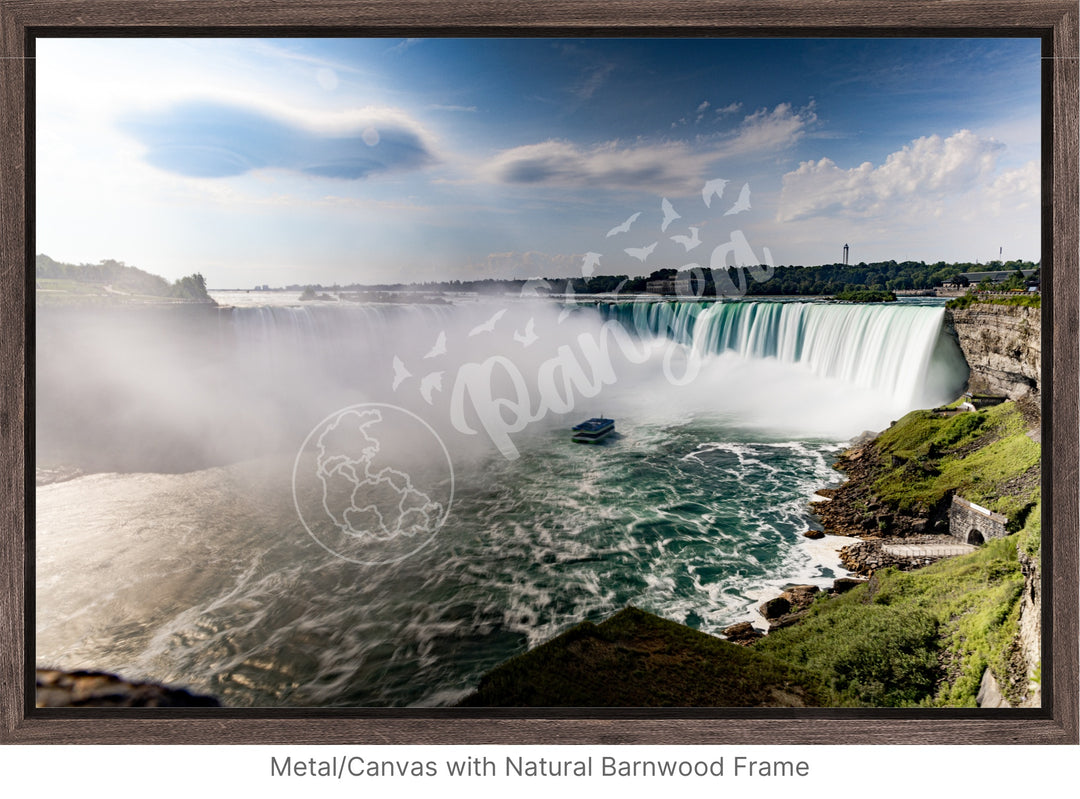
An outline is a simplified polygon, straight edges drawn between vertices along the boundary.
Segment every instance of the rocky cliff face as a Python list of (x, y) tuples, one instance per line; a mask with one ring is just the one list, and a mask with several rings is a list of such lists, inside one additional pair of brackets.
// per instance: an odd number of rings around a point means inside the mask
[(1025, 578), (1025, 592), (1018, 627), (1017, 646), (1020, 667), (1014, 679), (1018, 684), (1016, 690), (1023, 698), (1018, 706), (1025, 707), (1041, 707), (1041, 686), (1037, 678), (1041, 670), (1041, 645), (1042, 641), (1041, 620), (1041, 567), (1039, 559), (1020, 551), (1019, 559)]
[(1041, 335), (1041, 310), (1036, 308), (975, 303), (967, 308), (946, 311), (946, 323), (954, 330), (970, 369), (969, 390), (975, 393), (1003, 394), (1014, 400), (1030, 393), (1038, 395), (1040, 387)]

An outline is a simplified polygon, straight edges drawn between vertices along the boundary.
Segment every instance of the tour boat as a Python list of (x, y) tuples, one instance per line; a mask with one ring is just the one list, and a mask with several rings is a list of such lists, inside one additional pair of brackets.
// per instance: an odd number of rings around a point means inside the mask
[(608, 436), (614, 431), (614, 420), (597, 416), (572, 427), (572, 441), (578, 443), (596, 443)]

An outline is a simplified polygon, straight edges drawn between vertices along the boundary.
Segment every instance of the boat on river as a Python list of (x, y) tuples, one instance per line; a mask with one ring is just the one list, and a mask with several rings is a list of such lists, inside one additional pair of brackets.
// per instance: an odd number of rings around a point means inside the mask
[(594, 417), (574, 426), (572, 430), (572, 441), (578, 443), (596, 443), (602, 440), (614, 432), (614, 420), (602, 417)]

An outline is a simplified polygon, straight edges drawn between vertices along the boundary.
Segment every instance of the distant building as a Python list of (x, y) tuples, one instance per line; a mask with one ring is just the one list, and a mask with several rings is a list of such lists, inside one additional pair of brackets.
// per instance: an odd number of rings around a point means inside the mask
[(653, 280), (646, 282), (646, 293), (665, 295), (675, 295), (677, 292), (677, 281), (672, 278), (667, 279)]
[[(961, 277), (966, 278), (971, 286), (977, 285), (985, 280), (989, 280), (994, 283), (1003, 283), (1015, 274), (1016, 270), (1005, 270), (961, 273)], [(1026, 270), (1021, 270), (1025, 278), (1030, 277), (1034, 272), (1033, 268)]]

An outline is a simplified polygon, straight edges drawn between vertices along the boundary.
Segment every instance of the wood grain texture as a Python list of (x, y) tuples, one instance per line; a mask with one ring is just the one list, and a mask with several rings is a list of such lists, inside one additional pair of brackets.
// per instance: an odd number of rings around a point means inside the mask
[(893, 0), (887, 3), (868, 3), (863, 0), (713, 0), (611, 0), (602, 3), (595, 0), (466, 0), (460, 3), (435, 0), (396, 0), (392, 2), (356, 0), (271, 1), (259, 0), (3, 0), (20, 24), (29, 27), (64, 28), (186, 26), (215, 28), (336, 26), (356, 29), (423, 30), (502, 29), (513, 30), (551, 28), (561, 31), (593, 27), (618, 30), (646, 27), (671, 31), (708, 28), (730, 31), (731, 35), (746, 35), (746, 27), (758, 28), (757, 34), (771, 35), (794, 28), (839, 29), (852, 27), (910, 29), (914, 27), (946, 29), (1050, 29), (1070, 4), (1062, 0)]
[(24, 505), (24, 476), (25, 388), (26, 362), (25, 351), (27, 214), (26, 201), (26, 62), (20, 58), (25, 43), (19, 25), (12, 24), (7, 7), (0, 6), (0, 185), (0, 742), (23, 717), (27, 690), (24, 633), (26, 587)]
[[(0, 423), (0, 743), (368, 743), (513, 743), (924, 744), (1078, 743), (1078, 553), (1080, 374), (1078, 369), (1079, 219), (1077, 7), (1075, 0), (930, 0), (866, 3), (861, 0), (768, 0), (752, 3), (732, 0), (500, 2), (298, 0), (200, 0), (196, 2), (113, 0), (0, 0)], [(27, 609), (26, 448), (26, 332), (31, 253), (27, 238), (27, 44), (32, 35), (96, 35), (106, 32), (127, 35), (312, 33), (386, 35), (754, 35), (904, 35), (914, 31), (939, 35), (1008, 33), (1045, 36), (1049, 47), (1046, 122), (1043, 264), (1050, 264), (1051, 295), (1044, 318), (1044, 453), (1051, 497), (1045, 529), (1052, 572), (1044, 605), (1044, 682), (1051, 705), (1033, 711), (697, 711), (679, 712), (591, 711), (587, 714), (494, 711), (482, 719), (469, 712), (299, 711), (105, 712), (28, 710), (25, 621)]]
[(1054, 58), (1051, 63), (1051, 182), (1049, 188), (1051, 207), (1042, 212), (1050, 217), (1052, 249), (1052, 280), (1049, 365), (1044, 344), (1044, 370), (1049, 366), (1051, 436), (1049, 467), (1043, 473), (1052, 497), (1048, 534), (1051, 572), (1049, 596), (1044, 597), (1044, 663), (1050, 662), (1050, 692), (1057, 722), (1077, 736), (1077, 698), (1080, 692), (1077, 662), (1078, 595), (1080, 557), (1077, 531), (1080, 526), (1080, 481), (1078, 441), (1080, 418), (1078, 361), (1080, 357), (1080, 328), (1077, 299), (1080, 294), (1080, 219), (1080, 172), (1077, 167), (1080, 150), (1080, 121), (1076, 110), (1080, 93), (1080, 62), (1078, 55), (1077, 7), (1056, 27), (1053, 38)]

